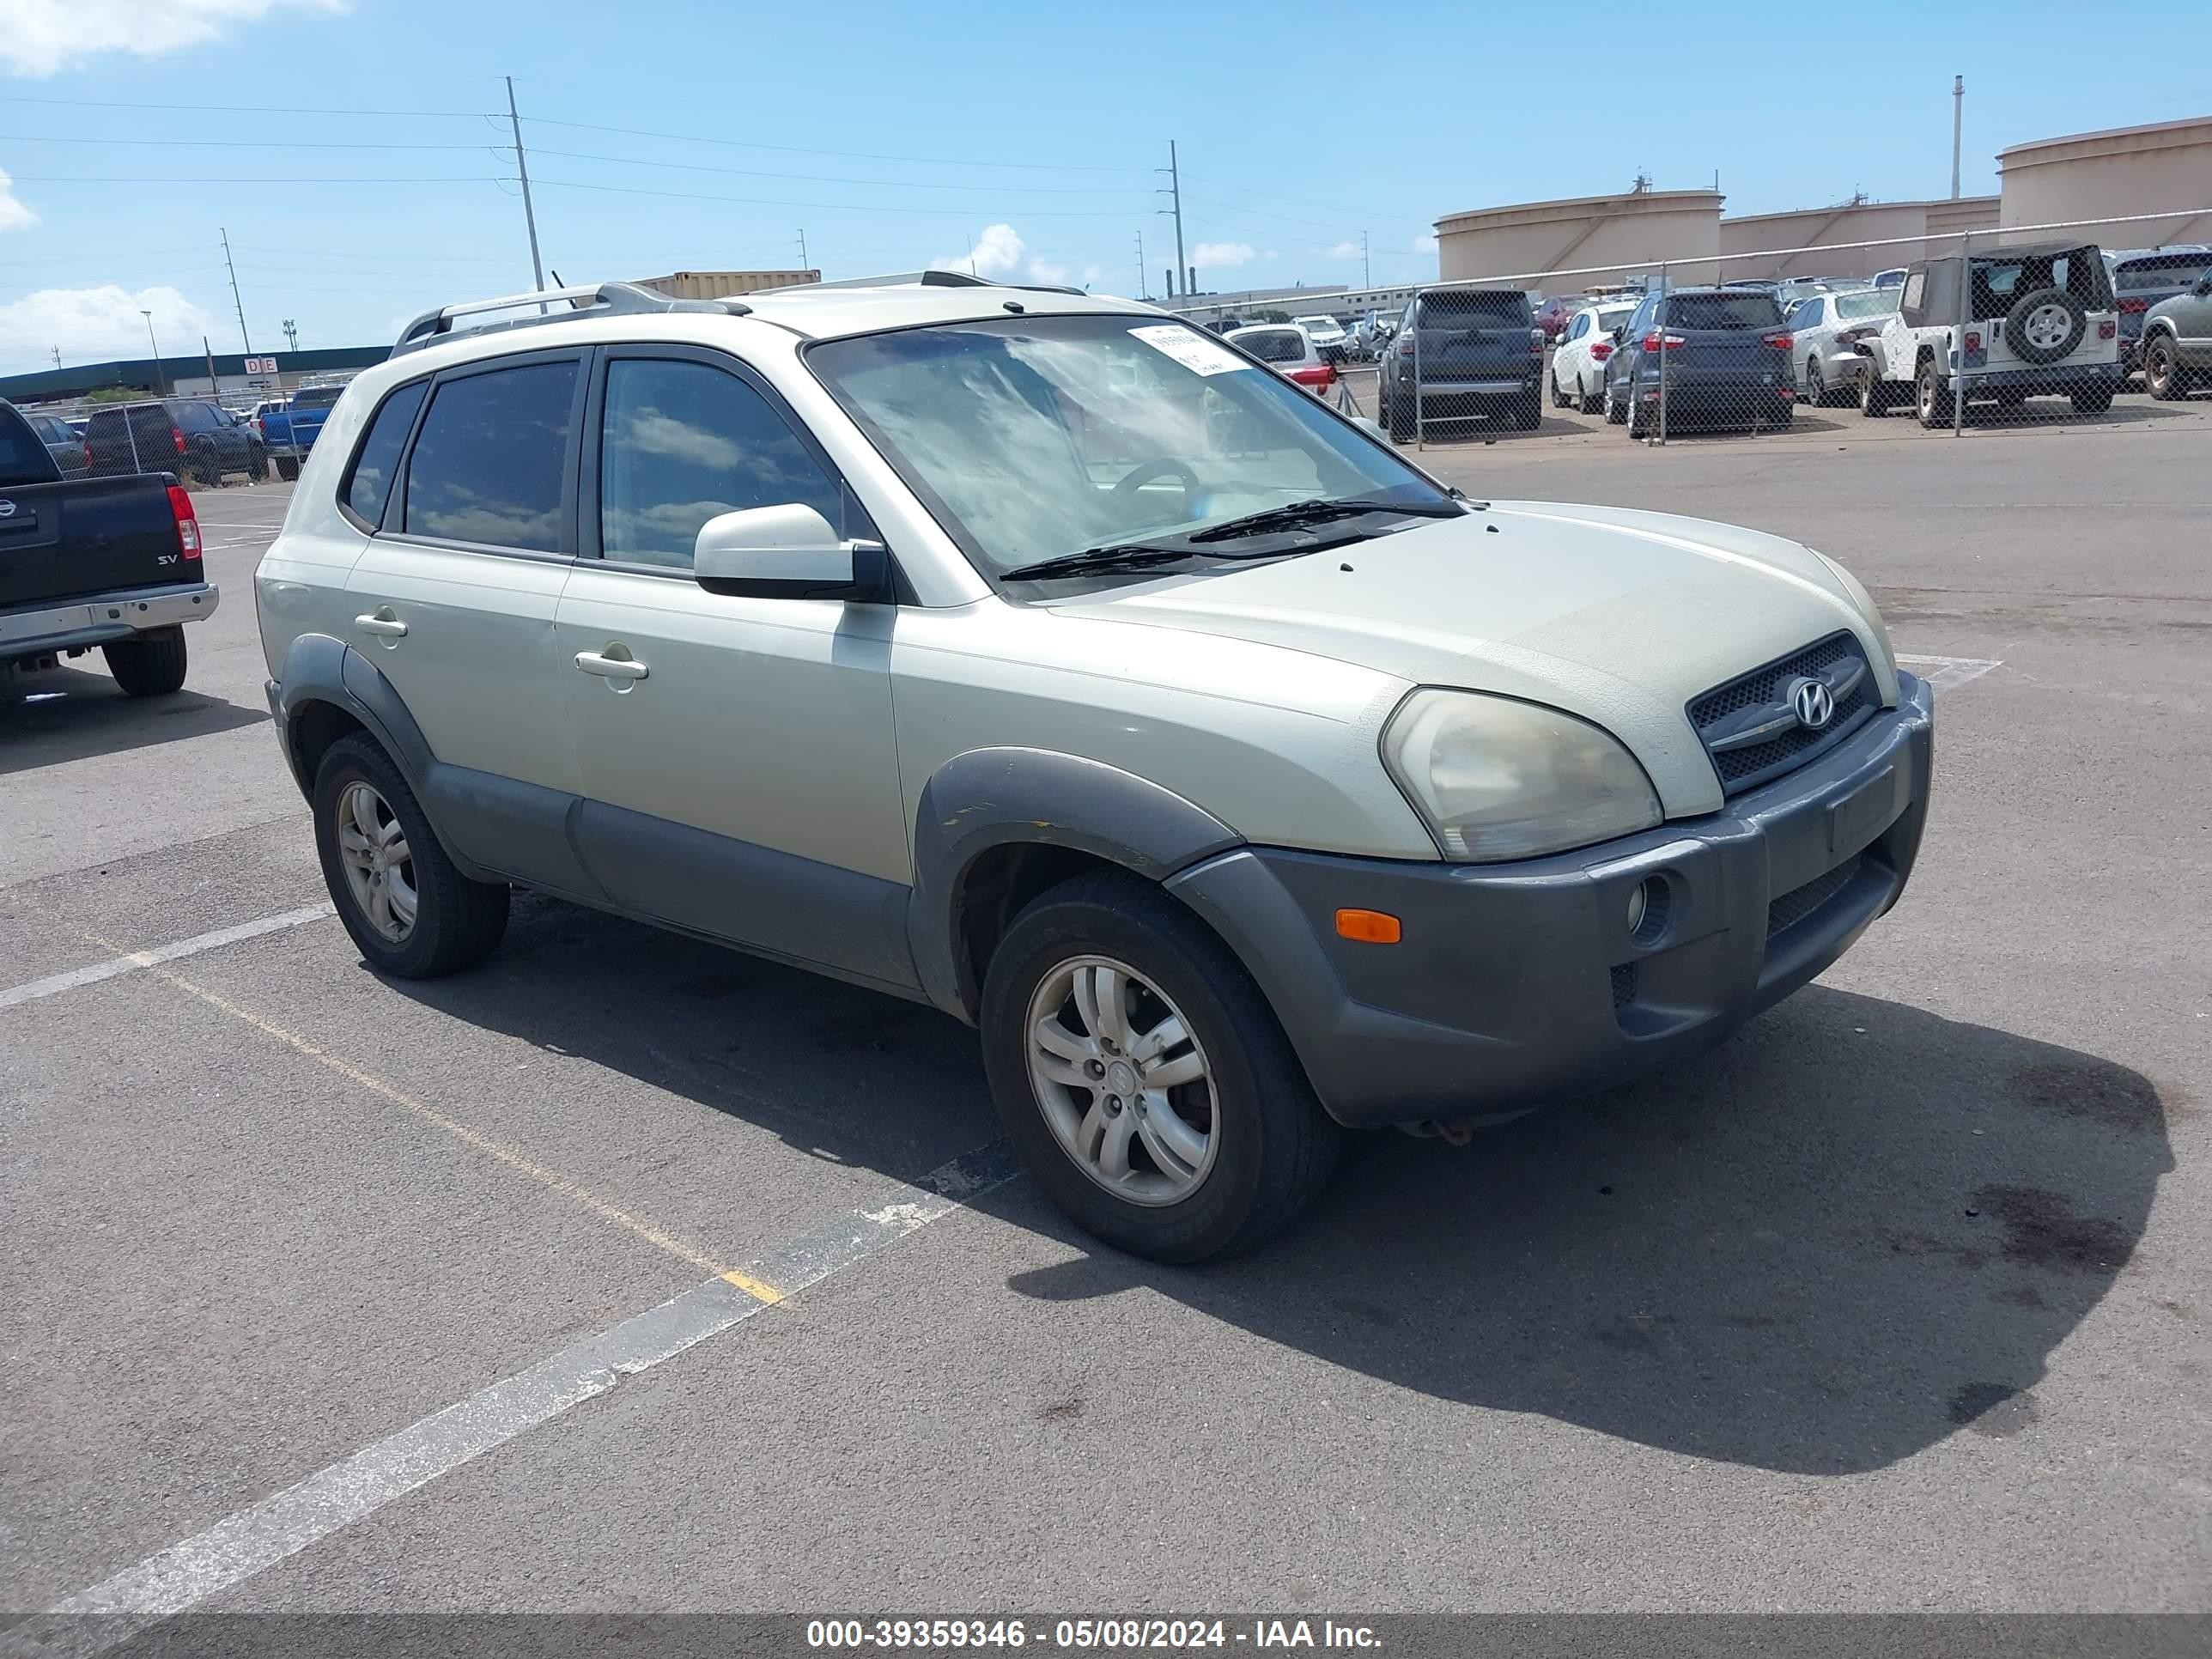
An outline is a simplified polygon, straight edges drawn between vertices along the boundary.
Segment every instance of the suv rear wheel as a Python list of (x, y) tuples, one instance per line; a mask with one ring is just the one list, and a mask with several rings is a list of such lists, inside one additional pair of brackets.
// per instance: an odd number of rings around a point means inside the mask
[(2087, 414), (2103, 413), (2110, 410), (2115, 390), (2110, 382), (2100, 381), (2083, 385), (2074, 389), (2070, 394), (2070, 401), (2075, 412)]
[(313, 796), (315, 840), (325, 881), (337, 914), (366, 961), (378, 971), (399, 978), (430, 978), (471, 966), (493, 950), (503, 934), (508, 916), (509, 890), (504, 884), (479, 883), (462, 874), (438, 841), (405, 779), (375, 741), (358, 733), (332, 744), (318, 767)]
[(1951, 425), (1954, 417), (1953, 394), (1934, 360), (1930, 358), (1922, 362), (1917, 384), (1917, 401), (1918, 418), (1923, 428), (1933, 428)]
[(1016, 919), (988, 963), (981, 1018), (986, 1071), (1000, 1118), (1026, 1171), (1070, 1218), (1110, 1245), (1155, 1260), (1188, 1263), (1250, 1249), (1285, 1225), (1314, 1198), (1333, 1167), (1342, 1132), (1321, 1107), (1271, 1007), (1228, 948), (1187, 908), (1144, 878), (1107, 870), (1076, 878), (1040, 896)]
[(2180, 398), (2186, 392), (2186, 382), (2176, 359), (2173, 342), (2164, 334), (2153, 336), (2146, 344), (2144, 353), (2145, 387), (2154, 399), (2171, 401)]

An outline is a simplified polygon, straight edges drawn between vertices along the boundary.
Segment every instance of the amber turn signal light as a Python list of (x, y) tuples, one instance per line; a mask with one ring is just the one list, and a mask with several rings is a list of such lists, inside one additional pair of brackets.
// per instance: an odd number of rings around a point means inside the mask
[(1339, 908), (1335, 913), (1335, 929), (1341, 937), (1360, 942), (1387, 945), (1399, 943), (1403, 934), (1400, 919), (1391, 915), (1363, 908)]

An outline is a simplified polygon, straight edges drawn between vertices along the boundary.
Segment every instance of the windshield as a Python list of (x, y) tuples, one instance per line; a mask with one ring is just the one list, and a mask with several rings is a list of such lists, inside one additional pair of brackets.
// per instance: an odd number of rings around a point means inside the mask
[(1897, 289), (1844, 293), (1835, 297), (1832, 301), (1835, 317), (1843, 320), (1861, 319), (1894, 312), (1899, 307), (1899, 294)]
[(2115, 288), (2122, 293), (2190, 289), (2212, 271), (2212, 255), (2177, 256), (2165, 255), (2155, 259), (2119, 265), (2114, 278)]
[(990, 574), (1099, 546), (1188, 532), (1279, 507), (1318, 500), (1378, 500), (1432, 507), (1448, 499), (1394, 456), (1326, 410), (1313, 396), (1190, 326), (1137, 316), (1063, 315), (981, 321), (827, 341), (808, 349), (805, 362), (981, 570)]
[(1781, 319), (1778, 306), (1771, 295), (1753, 291), (1717, 294), (1684, 293), (1669, 295), (1665, 301), (1667, 324), (1670, 327), (1706, 330), (1747, 330), (1776, 326)]

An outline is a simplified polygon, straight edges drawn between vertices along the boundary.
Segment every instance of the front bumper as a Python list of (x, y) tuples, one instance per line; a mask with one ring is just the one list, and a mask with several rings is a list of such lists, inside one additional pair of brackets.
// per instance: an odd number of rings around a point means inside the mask
[[(1236, 949), (1271, 1001), (1325, 1107), (1343, 1123), (1362, 1125), (1499, 1115), (1625, 1082), (1711, 1045), (1832, 964), (1901, 894), (1917, 853), (1926, 813), (1932, 757), (1933, 696), (1925, 682), (1899, 674), (1903, 699), (1831, 753), (1710, 815), (1567, 854), (1499, 866), (1419, 864), (1257, 848), (1237, 848), (1189, 869), (1168, 884)], [(1404, 939), (1395, 946), (1352, 943), (1334, 932), (1339, 907), (1379, 910), (1401, 918)], [(1631, 894), (1648, 881), (1664, 892), (1664, 922), (1639, 940), (1627, 927)]]
[(0, 653), (10, 658), (33, 656), (113, 642), (210, 616), (219, 607), (220, 590), (212, 584), (199, 583), (121, 591), (36, 610), (0, 613)]

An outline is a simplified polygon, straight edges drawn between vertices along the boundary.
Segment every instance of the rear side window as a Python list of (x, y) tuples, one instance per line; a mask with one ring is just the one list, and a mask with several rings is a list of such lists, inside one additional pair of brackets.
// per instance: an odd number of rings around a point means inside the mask
[(1260, 331), (1239, 335), (1234, 343), (1261, 361), (1269, 363), (1301, 362), (1306, 355), (1307, 340), (1297, 330), (1285, 328)]
[(325, 387), (304, 390), (295, 394), (290, 401), (289, 408), (301, 410), (325, 409), (334, 407), (343, 392), (343, 387)]
[(1670, 295), (1666, 302), (1666, 315), (1668, 326), (1698, 330), (1748, 330), (1777, 325), (1782, 319), (1774, 297), (1762, 293), (1726, 294), (1688, 294)]
[(9, 487), (56, 481), (59, 474), (54, 459), (19, 412), (0, 405), (0, 487)]
[(843, 518), (840, 490), (769, 402), (745, 380), (702, 362), (675, 360), (617, 359), (608, 365), (602, 429), (600, 504), (602, 556), (609, 560), (690, 568), (698, 530), (709, 520), (727, 512), (795, 502), (812, 507), (836, 529)]
[(2203, 255), (2178, 257), (2168, 255), (2157, 259), (2120, 265), (2116, 275), (2115, 286), (2119, 292), (2136, 292), (2190, 289), (2212, 271), (2212, 256)]
[(417, 381), (391, 393), (377, 413), (355, 459), (343, 495), (344, 504), (359, 521), (373, 530), (380, 524), (397, 472), (404, 441), (427, 389), (427, 382)]
[(506, 548), (550, 552), (560, 547), (562, 494), (577, 369), (574, 361), (522, 365), (471, 375), (441, 385), (433, 397), (410, 459), (404, 503), (404, 528), (408, 532)]

